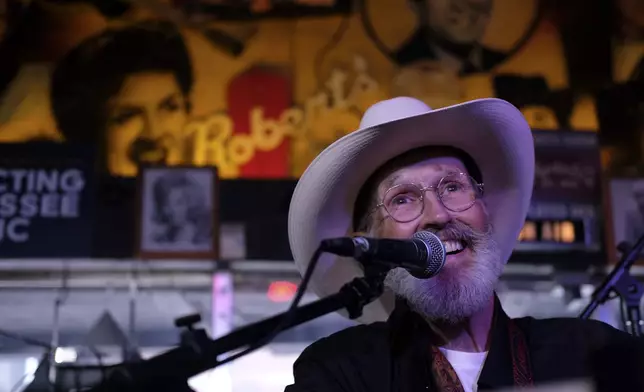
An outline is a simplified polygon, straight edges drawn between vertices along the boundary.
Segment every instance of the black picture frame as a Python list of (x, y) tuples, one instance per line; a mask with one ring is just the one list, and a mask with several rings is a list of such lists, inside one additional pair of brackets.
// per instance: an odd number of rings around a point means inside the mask
[(217, 169), (213, 167), (148, 165), (140, 168), (137, 184), (138, 205), (137, 212), (137, 254), (140, 259), (202, 259), (217, 260), (219, 256), (219, 179)]

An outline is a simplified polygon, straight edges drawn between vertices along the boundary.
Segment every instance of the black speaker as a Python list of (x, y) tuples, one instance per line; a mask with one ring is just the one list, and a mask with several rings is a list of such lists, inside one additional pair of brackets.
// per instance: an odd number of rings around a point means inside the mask
[[(131, 9), (131, 5), (129, 1), (119, 0), (83, 0), (79, 2), (89, 3), (96, 7), (100, 13), (104, 16), (108, 18), (116, 18), (120, 17)], [(76, 0), (53, 0), (54, 2), (61, 3), (76, 3), (80, 1)]]
[(565, 54), (570, 88), (576, 92), (594, 92), (609, 85), (612, 80), (612, 37), (615, 21), (615, 9), (611, 0), (567, 0), (563, 2), (556, 2), (556, 10), (560, 15), (560, 32)]
[(597, 94), (596, 104), (598, 117), (600, 128), (599, 140), (601, 145), (606, 146), (632, 145), (634, 143), (639, 143), (639, 130), (644, 122), (644, 86), (638, 82), (629, 82), (622, 84), (618, 84), (602, 90)]

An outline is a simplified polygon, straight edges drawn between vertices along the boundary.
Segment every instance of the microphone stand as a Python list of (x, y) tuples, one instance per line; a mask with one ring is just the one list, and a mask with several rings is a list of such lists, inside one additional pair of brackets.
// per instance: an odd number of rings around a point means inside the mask
[(637, 337), (642, 337), (642, 333), (643, 323), (641, 313), (641, 302), (643, 294), (643, 289), (642, 284), (629, 273), (631, 267), (638, 258), (644, 248), (644, 236), (641, 236), (633, 247), (624, 251), (622, 257), (600, 286), (597, 287), (593, 293), (590, 302), (582, 312), (579, 318), (588, 319), (597, 307), (607, 301), (611, 293), (614, 292), (620, 297), (622, 320), (628, 332)]
[[(182, 392), (191, 391), (187, 384), (188, 379), (207, 370), (215, 368), (222, 362), (217, 358), (225, 354), (251, 346), (259, 340), (279, 331), (283, 331), (328, 314), (346, 309), (351, 320), (361, 316), (363, 307), (381, 296), (384, 290), (384, 279), (388, 270), (373, 266), (365, 269), (365, 276), (354, 280), (346, 284), (335, 294), (294, 309), (293, 312), (285, 312), (259, 322), (245, 326), (215, 340), (211, 340), (203, 329), (194, 329), (194, 324), (200, 320), (200, 315), (192, 315), (176, 320), (175, 325), (186, 328), (181, 334), (181, 344), (176, 348), (147, 360), (133, 363), (125, 363), (107, 367), (67, 367), (70, 381), (78, 381), (78, 375), (74, 376), (74, 372), (93, 372), (94, 382), (90, 392), (149, 392), (162, 390), (170, 392)], [(70, 388), (78, 388), (78, 383), (71, 382)]]

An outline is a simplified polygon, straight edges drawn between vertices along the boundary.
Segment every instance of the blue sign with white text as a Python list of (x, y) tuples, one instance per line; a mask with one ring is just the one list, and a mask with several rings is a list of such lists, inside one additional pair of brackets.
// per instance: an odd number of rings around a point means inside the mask
[(29, 143), (25, 144), (0, 144), (0, 258), (35, 258), (90, 257), (92, 248), (92, 226), (94, 203), (94, 194), (93, 155), (91, 150), (73, 145), (50, 143)]

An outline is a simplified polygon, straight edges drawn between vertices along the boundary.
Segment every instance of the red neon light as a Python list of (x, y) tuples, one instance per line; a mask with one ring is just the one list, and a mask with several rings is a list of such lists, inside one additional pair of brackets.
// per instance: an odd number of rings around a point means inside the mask
[(274, 302), (286, 302), (291, 300), (294, 296), (297, 290), (297, 285), (291, 282), (283, 281), (275, 281), (270, 284), (267, 293), (269, 299)]

